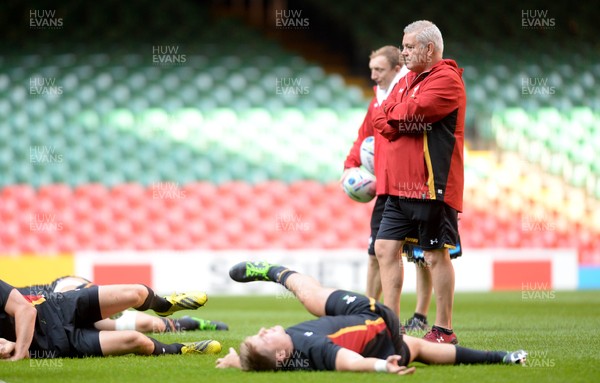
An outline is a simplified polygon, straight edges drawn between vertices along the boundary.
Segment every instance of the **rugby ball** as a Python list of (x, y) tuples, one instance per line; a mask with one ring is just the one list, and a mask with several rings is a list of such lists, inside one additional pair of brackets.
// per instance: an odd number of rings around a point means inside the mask
[(356, 201), (365, 203), (370, 201), (376, 196), (376, 180), (374, 175), (370, 173), (365, 169), (357, 167), (349, 169), (342, 183), (342, 187), (345, 193), (351, 198)]
[(360, 148), (360, 157), (362, 165), (372, 174), (375, 174), (374, 169), (374, 137), (372, 136), (368, 136), (362, 141)]

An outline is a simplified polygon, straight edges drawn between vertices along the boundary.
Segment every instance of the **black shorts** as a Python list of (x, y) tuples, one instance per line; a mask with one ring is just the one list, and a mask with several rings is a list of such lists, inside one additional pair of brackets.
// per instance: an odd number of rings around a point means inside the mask
[(101, 315), (98, 292), (98, 285), (83, 289), (49, 294), (45, 302), (37, 306), (38, 316), (38, 322), (36, 326), (37, 346), (42, 350), (32, 350), (32, 357), (43, 355), (47, 357), (71, 357), (102, 356), (99, 338), (99, 331), (94, 327), (94, 323), (102, 319)]
[(375, 256), (374, 244), (379, 229), (388, 195), (378, 195), (372, 213), (370, 226), (371, 232), (369, 239), (368, 254), (371, 256)]
[(418, 200), (406, 199), (395, 196), (390, 196), (386, 203), (380, 227), (377, 235), (377, 239), (404, 241), (408, 239), (416, 239), (416, 244), (425, 250), (432, 250), (444, 248), (454, 248), (458, 243), (458, 212), (443, 202), (434, 200)]
[[(413, 262), (420, 266), (426, 266), (423, 249), (417, 245), (413, 245), (410, 237), (403, 245), (402, 251), (402, 255), (405, 256), (408, 262)], [(451, 259), (456, 259), (462, 255), (462, 246), (460, 238), (460, 235), (459, 235), (457, 247), (449, 249), (449, 255)]]
[[(399, 363), (406, 366), (410, 360), (410, 351), (407, 345), (403, 342), (400, 322), (398, 317), (391, 309), (379, 302), (364, 295), (349, 291), (343, 290), (336, 290), (331, 294), (327, 300), (325, 309), (326, 315), (330, 316), (345, 315), (358, 315), (365, 316), (365, 320), (375, 320), (382, 317), (390, 334), (394, 345), (395, 353), (402, 357)], [(351, 295), (354, 299), (351, 305), (343, 298)]]

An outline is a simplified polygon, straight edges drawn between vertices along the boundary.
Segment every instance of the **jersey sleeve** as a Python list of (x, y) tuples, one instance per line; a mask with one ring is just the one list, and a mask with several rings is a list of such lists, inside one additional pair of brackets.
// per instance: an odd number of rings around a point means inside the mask
[(329, 338), (316, 338), (306, 343), (305, 353), (316, 370), (335, 370), (336, 365), (335, 365), (337, 354), (342, 347), (334, 343)]
[[(409, 90), (410, 97), (405, 97), (403, 101), (390, 104), (386, 109), (387, 119), (387, 123), (392, 126), (397, 127), (408, 119), (409, 123), (419, 122), (424, 123), (431, 123), (439, 121), (457, 108), (459, 98), (463, 92), (463, 86), (462, 81), (459, 75), (452, 71), (447, 70), (433, 73), (426, 79), (427, 83), (426, 88), (419, 91), (413, 90)], [(421, 134), (423, 130), (417, 129), (399, 129), (400, 134), (404, 133), (411, 134), (417, 133)], [(414, 116), (418, 116), (418, 121), (414, 120)]]
[(291, 337), (294, 347), (293, 352), (289, 359), (282, 364), (279, 368), (291, 370), (335, 370), (335, 362), (337, 353), (342, 346), (336, 344), (327, 336), (322, 333), (322, 324), (319, 319), (303, 322), (286, 330)]
[(360, 147), (364, 139), (369, 136), (373, 135), (372, 115), (372, 111), (377, 101), (375, 97), (374, 97), (369, 105), (367, 112), (360, 127), (358, 131), (358, 135), (352, 146), (348, 155), (344, 163), (344, 169), (359, 167), (362, 163), (360, 157)]

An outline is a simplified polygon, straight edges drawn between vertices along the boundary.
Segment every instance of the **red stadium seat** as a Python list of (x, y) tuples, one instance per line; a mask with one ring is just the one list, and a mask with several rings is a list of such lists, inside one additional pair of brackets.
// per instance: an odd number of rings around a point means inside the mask
[(79, 186), (75, 189), (74, 196), (76, 200), (83, 200), (89, 201), (89, 205), (90, 204), (96, 208), (101, 207), (105, 205), (109, 199), (109, 191), (104, 185), (100, 184), (87, 184)]
[(138, 233), (134, 236), (132, 245), (133, 249), (142, 251), (145, 250), (151, 250), (155, 248), (155, 243), (151, 233), (147, 232), (141, 232), (143, 233)]
[(45, 200), (50, 201), (52, 206), (53, 210), (59, 211), (63, 210), (67, 208), (71, 202), (73, 197), (73, 191), (68, 185), (64, 184), (58, 184), (54, 185), (46, 185), (42, 186), (38, 189), (37, 196), (37, 200)]
[(95, 249), (95, 239), (97, 235), (95, 230), (94, 223), (90, 220), (79, 220), (73, 231), (76, 243), (77, 243), (77, 247), (72, 250), (91, 250)]
[(28, 185), (14, 185), (5, 187), (2, 191), (2, 200), (14, 200), (20, 210), (30, 209), (34, 203), (36, 196), (36, 191), (32, 186)]
[(0, 232), (0, 244), (2, 247), (2, 251), (7, 254), (12, 254), (20, 252), (21, 239), (24, 237), (20, 233), (18, 224), (12, 221), (2, 220)]
[(229, 196), (235, 199), (237, 205), (241, 208), (251, 203), (255, 195), (252, 185), (242, 181), (233, 181), (224, 183), (218, 186), (217, 192), (220, 197), (225, 196)]
[(17, 220), (19, 216), (22, 212), (19, 208), (16, 199), (12, 198), (7, 198), (0, 196), (2, 202), (0, 205), (0, 221), (5, 225), (10, 222)]
[(218, 197), (217, 186), (211, 183), (207, 182), (198, 182), (186, 184), (182, 189), (185, 194), (186, 198), (194, 200), (198, 200), (201, 202), (215, 201)]
[(188, 234), (190, 239), (191, 248), (201, 248), (205, 246), (206, 238), (210, 235), (207, 231), (206, 224), (204, 220), (198, 220), (193, 220), (187, 221), (186, 225)]
[[(111, 200), (112, 199), (122, 200), (126, 202), (128, 208), (124, 210), (139, 208), (144, 202), (144, 200), (147, 196), (146, 189), (142, 185), (135, 183), (130, 183), (128, 184), (121, 184), (113, 187), (110, 191)], [(152, 188), (149, 189), (152, 191)]]

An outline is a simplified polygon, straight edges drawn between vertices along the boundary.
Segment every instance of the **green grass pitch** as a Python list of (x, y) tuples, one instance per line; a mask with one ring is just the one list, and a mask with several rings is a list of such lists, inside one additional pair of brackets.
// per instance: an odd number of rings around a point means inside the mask
[[(217, 356), (179, 355), (155, 357), (126, 356), (102, 358), (38, 360), (26, 360), (15, 362), (0, 362), (0, 382), (13, 383), (28, 382), (64, 383), (99, 382), (251, 382), (313, 382), (317, 383), (358, 382), (390, 382), (399, 379), (422, 382), (589, 382), (600, 380), (600, 291), (537, 293), (516, 291), (488, 293), (457, 293), (455, 299), (454, 326), (461, 345), (481, 349), (511, 350), (521, 348), (530, 351), (528, 366), (483, 365), (473, 366), (428, 366), (417, 364), (416, 374), (407, 377), (370, 373), (305, 372), (249, 373), (233, 370), (219, 370), (214, 367)], [(242, 339), (261, 328), (279, 324), (286, 326), (311, 318), (296, 301), (288, 296), (254, 297), (227, 297), (211, 296), (207, 304), (197, 312), (182, 312), (178, 315), (192, 314), (208, 319), (223, 320), (231, 326), (229, 332), (195, 332), (155, 335), (164, 342), (187, 341), (211, 338), (221, 341), (223, 347), (222, 356), (231, 347), (237, 347)], [(403, 320), (411, 314), (415, 303), (415, 294), (404, 294), (402, 304)], [(436, 313), (433, 305), (430, 312)]]

